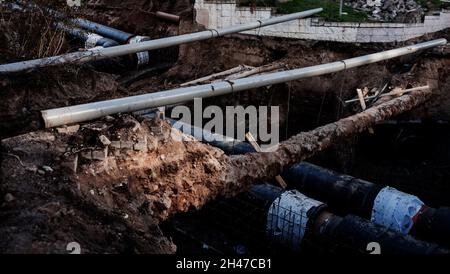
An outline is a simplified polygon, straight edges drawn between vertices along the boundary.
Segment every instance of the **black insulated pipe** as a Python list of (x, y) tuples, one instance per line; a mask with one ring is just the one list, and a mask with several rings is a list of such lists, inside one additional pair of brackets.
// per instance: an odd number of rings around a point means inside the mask
[[(391, 227), (394, 229), (399, 230), (405, 234), (409, 233), (421, 239), (442, 244), (446, 246), (450, 246), (450, 208), (445, 207), (436, 209), (428, 207), (424, 204), (416, 197), (399, 191), (350, 176), (341, 174), (309, 163), (304, 162), (294, 166), (282, 174), (289, 187), (297, 189), (314, 198), (319, 199), (325, 202), (338, 213), (342, 214), (346, 214), (350, 213), (379, 222), (375, 216), (377, 207), (375, 203), (377, 199), (384, 203), (382, 209), (384, 215), (394, 215), (398, 212), (395, 206), (400, 210), (407, 212), (412, 210), (410, 227)], [(402, 195), (400, 196), (391, 196), (384, 200), (380, 198), (388, 190), (392, 190)], [(411, 207), (411, 203), (402, 203), (401, 197), (415, 200), (416, 206)], [(404, 216), (398, 215), (393, 218), (401, 219)], [(396, 199), (395, 205), (391, 204), (392, 199)]]
[(78, 28), (72, 27), (70, 27), (60, 22), (56, 24), (56, 28), (62, 30), (68, 34), (69, 35), (84, 42), (84, 45), (86, 49), (90, 49), (99, 46), (105, 48), (110, 47), (117, 46), (120, 44), (115, 41), (111, 39), (103, 37), (97, 34), (89, 32), (86, 31)]
[(303, 162), (295, 165), (283, 173), (282, 176), (290, 188), (294, 188), (303, 192), (313, 198), (323, 200), (339, 214), (343, 214), (352, 213), (365, 218), (370, 218), (375, 199), (383, 187), (370, 182), (332, 171), (307, 162)]
[[(414, 254), (450, 254), (447, 249), (440, 247), (436, 244), (418, 240), (409, 235), (405, 235), (376, 224), (355, 215), (348, 215), (343, 218), (332, 214), (326, 215), (325, 213), (318, 222), (317, 227), (312, 233), (316, 234), (311, 237), (319, 237), (322, 239), (335, 239), (335, 241), (341, 243), (341, 245), (334, 244), (333, 241), (320, 241), (330, 249), (337, 253), (355, 249), (361, 251), (376, 254), (395, 254), (399, 255)], [(377, 252), (376, 247), (380, 247)]]
[(134, 34), (128, 33), (120, 30), (91, 21), (86, 19), (77, 18), (75, 19), (71, 19), (70, 22), (80, 27), (108, 38), (114, 39), (116, 41), (122, 44), (124, 44), (128, 43), (131, 38), (135, 36)]
[(270, 205), (267, 211), (267, 236), (276, 243), (297, 251), (301, 250), (301, 246), (303, 239), (316, 244), (324, 245), (334, 252), (347, 252), (368, 253), (370, 245), (374, 243), (378, 245), (382, 254), (449, 254), (448, 250), (437, 245), (416, 239), (409, 235), (405, 235), (354, 215), (348, 215), (342, 218), (327, 211), (327, 205), (304, 195), (296, 190), (285, 190), (269, 184), (262, 184), (253, 187), (249, 194), (252, 199), (256, 198), (266, 200)]

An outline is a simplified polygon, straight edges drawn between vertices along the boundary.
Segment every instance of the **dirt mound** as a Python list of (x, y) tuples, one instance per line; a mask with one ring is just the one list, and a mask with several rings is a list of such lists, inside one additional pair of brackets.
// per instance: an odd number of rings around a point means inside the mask
[(144, 120), (140, 122), (127, 114), (116, 118), (110, 117), (103, 121), (84, 125), (37, 132), (3, 140), (1, 183), (0, 193), (2, 198), (1, 211), (2, 221), (0, 228), (4, 240), (0, 243), (2, 252), (49, 253), (66, 253), (66, 244), (77, 241), (83, 248), (83, 253), (121, 253), (125, 252), (142, 253), (170, 253), (175, 251), (174, 246), (161, 233), (157, 224), (171, 214), (198, 207), (219, 194), (220, 186), (215, 185), (222, 171), (221, 157), (225, 157), (221, 151), (197, 142), (191, 138), (171, 129), (170, 125), (159, 120)]

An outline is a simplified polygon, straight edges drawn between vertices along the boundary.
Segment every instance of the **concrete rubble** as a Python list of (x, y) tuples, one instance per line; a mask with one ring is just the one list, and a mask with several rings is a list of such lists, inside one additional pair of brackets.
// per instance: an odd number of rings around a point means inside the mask
[(416, 23), (420, 22), (424, 12), (423, 8), (417, 3), (413, 0), (354, 0), (350, 1), (346, 1), (346, 4), (358, 10), (368, 13), (370, 18), (374, 20), (381, 21), (387, 21), (392, 22), (392, 21), (408, 23)]

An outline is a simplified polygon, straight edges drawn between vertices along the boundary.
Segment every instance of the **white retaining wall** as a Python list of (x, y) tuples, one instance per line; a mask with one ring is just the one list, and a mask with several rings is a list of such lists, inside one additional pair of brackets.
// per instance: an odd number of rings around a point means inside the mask
[[(251, 31), (243, 32), (247, 34), (303, 39), (359, 43), (376, 42), (391, 42), (402, 41), (421, 36), (425, 34), (439, 31), (450, 27), (450, 11), (443, 11), (437, 16), (425, 16), (423, 23), (412, 24), (396, 23), (357, 23), (335, 22), (326, 22), (318, 18), (309, 18), (292, 21), (263, 28)], [(250, 7), (238, 7), (235, 0), (196, 0), (195, 6), (196, 12), (196, 21), (208, 28), (222, 28), (227, 26), (252, 22), (257, 20), (270, 18), (273, 14), (272, 8), (258, 7), (252, 12)]]

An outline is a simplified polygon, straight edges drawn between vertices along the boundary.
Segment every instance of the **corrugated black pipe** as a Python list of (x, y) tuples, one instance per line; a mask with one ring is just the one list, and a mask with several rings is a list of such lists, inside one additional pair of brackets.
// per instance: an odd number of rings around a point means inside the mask
[[(256, 198), (263, 199), (272, 203), (268, 211), (267, 222), (267, 227), (273, 227), (275, 222), (276, 233), (272, 234), (268, 229), (268, 236), (274, 240), (303, 240), (303, 238), (297, 239), (295, 231), (292, 232), (291, 228), (295, 228), (299, 219), (294, 217), (296, 213), (308, 218), (307, 222), (305, 226), (304, 238), (330, 247), (334, 252), (341, 251), (348, 251), (369, 252), (370, 243), (376, 243), (380, 248), (381, 254), (448, 254), (449, 251), (435, 244), (422, 241), (416, 239), (411, 236), (402, 234), (353, 215), (349, 215), (342, 217), (333, 214), (327, 211), (327, 206), (319, 201), (315, 206), (304, 207), (306, 212), (301, 212), (302, 207), (295, 204), (304, 199), (313, 200), (294, 190), (284, 190), (276, 186), (265, 184), (254, 186), (249, 194)], [(287, 194), (291, 196), (290, 200), (285, 200), (284, 208), (290, 207), (291, 211), (279, 213), (279, 209), (273, 210), (274, 206), (280, 208), (280, 198)], [(293, 246), (299, 245), (301, 243), (286, 243), (285, 241), (284, 245)], [(281, 222), (284, 227), (290, 227), (286, 231), (280, 224)], [(280, 234), (286, 234), (286, 237), (279, 237)], [(274, 217), (274, 214), (279, 217)]]

